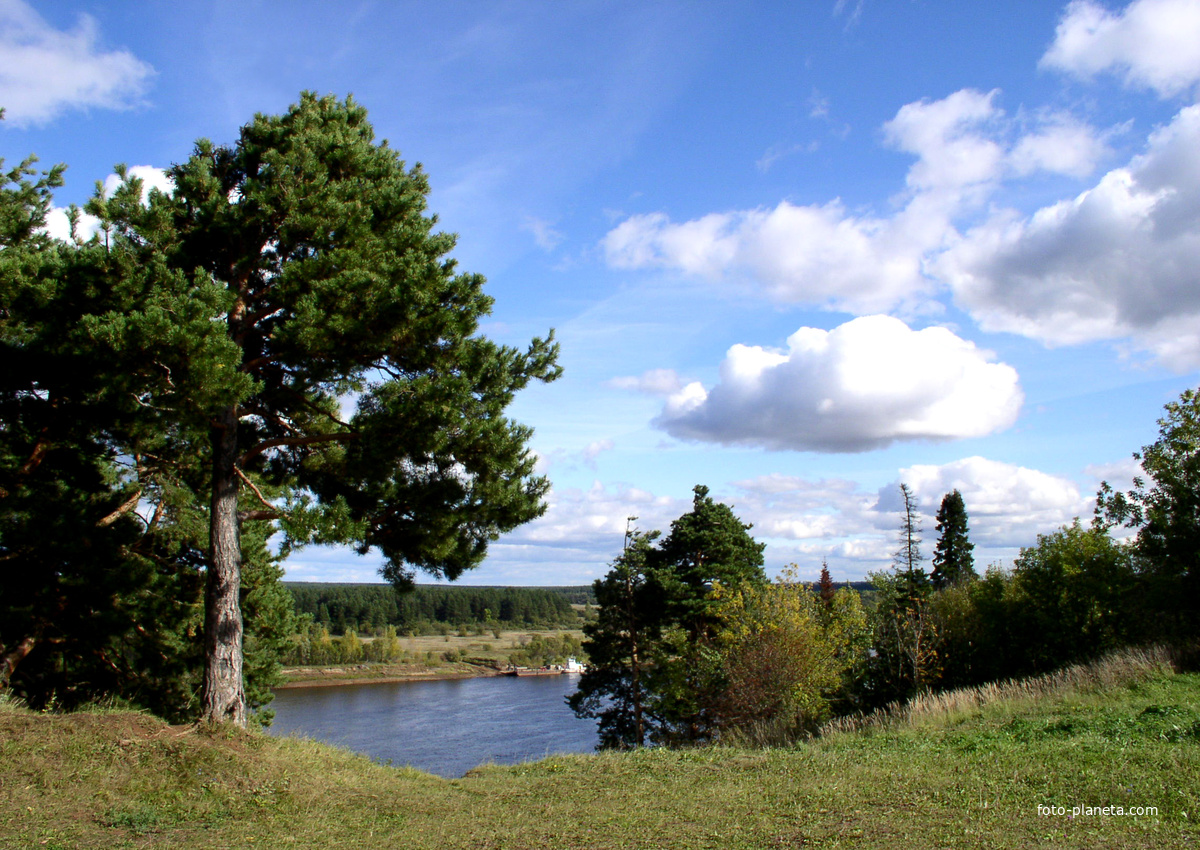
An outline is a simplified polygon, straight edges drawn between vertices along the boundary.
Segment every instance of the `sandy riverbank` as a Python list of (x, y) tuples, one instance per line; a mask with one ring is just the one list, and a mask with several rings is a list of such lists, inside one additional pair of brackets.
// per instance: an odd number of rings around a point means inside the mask
[[(415, 665), (392, 665), (386, 664), (346, 665), (334, 667), (307, 667), (283, 668), (284, 683), (276, 686), (276, 690), (283, 689), (338, 686), (356, 684), (371, 684), (414, 681), (431, 681), (486, 677), (502, 677), (510, 674), (490, 666), (460, 663), (443, 667), (422, 667)], [(522, 668), (518, 676), (566, 675), (562, 669), (538, 670)]]
[(275, 689), (335, 686), (353, 684), (368, 684), (409, 681), (430, 681), (482, 677), (499, 675), (499, 671), (492, 667), (479, 665), (459, 664), (431, 667), (416, 665), (366, 664), (323, 667), (306, 667), (284, 668), (283, 673), (285, 681)]

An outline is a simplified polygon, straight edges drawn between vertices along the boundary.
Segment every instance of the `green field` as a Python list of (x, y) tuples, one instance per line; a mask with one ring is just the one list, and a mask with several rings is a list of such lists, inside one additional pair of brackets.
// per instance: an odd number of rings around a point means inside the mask
[[(396, 770), (314, 742), (274, 739), (260, 734), (170, 726), (143, 714), (102, 710), (67, 715), (37, 714), (8, 704), (0, 710), (0, 844), (4, 848), (239, 848), (252, 847), (557, 848), (1028, 847), (1200, 847), (1200, 679), (1200, 675), (1120, 659), (1044, 686), (997, 689), (928, 703), (908, 715), (787, 749), (758, 750), (724, 747), (556, 757), (522, 767), (480, 767), (461, 780), (444, 780), (408, 769)], [(1153, 807), (1158, 813), (1131, 817), (1070, 811), (1075, 806)], [(1039, 815), (1038, 806), (1063, 806), (1064, 815)]]
[[(584, 636), (580, 629), (557, 629), (553, 630), (499, 630), (495, 633), (462, 635), (458, 634), (406, 636), (398, 639), (405, 658), (395, 663), (355, 663), (284, 667), (283, 680), (289, 683), (329, 680), (348, 681), (357, 679), (372, 680), (381, 678), (412, 679), (440, 676), (469, 676), (486, 675), (508, 666), (513, 657), (520, 659), (519, 653), (535, 642), (535, 638), (560, 640), (566, 635), (580, 642)], [(448, 660), (446, 653), (465, 660)], [(365, 638), (364, 643), (375, 639)]]

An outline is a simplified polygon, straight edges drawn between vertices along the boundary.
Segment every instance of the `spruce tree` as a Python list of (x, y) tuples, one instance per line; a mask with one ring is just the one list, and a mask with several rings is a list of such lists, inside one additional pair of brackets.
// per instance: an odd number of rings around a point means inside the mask
[(920, 515), (914, 495), (906, 483), (900, 483), (903, 511), (899, 533), (899, 545), (893, 557), (893, 562), (902, 587), (902, 598), (912, 602), (924, 597), (929, 587), (929, 577), (920, 564), (924, 559), (920, 551), (921, 533)]
[(828, 610), (832, 607), (836, 594), (836, 590), (827, 565), (827, 561), (823, 560), (818, 586), (819, 597), (824, 608)]
[(961, 493), (956, 489), (943, 498), (936, 516), (936, 528), (939, 534), (932, 559), (933, 569), (930, 578), (935, 589), (958, 585), (979, 578), (973, 567), (973, 543), (969, 541), (967, 513)]

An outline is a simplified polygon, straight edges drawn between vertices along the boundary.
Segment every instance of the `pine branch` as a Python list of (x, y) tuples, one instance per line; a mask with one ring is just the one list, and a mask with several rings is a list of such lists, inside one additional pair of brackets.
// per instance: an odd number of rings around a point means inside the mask
[(113, 524), (123, 515), (127, 513), (135, 507), (140, 499), (143, 491), (140, 487), (135, 493), (115, 510), (101, 519), (96, 523), (97, 527), (106, 527)]
[(239, 519), (245, 521), (275, 519), (283, 515), (277, 508), (268, 501), (259, 489), (244, 473), (239, 467), (235, 466), (234, 470), (243, 483), (247, 485), (267, 510), (247, 511), (239, 512)]

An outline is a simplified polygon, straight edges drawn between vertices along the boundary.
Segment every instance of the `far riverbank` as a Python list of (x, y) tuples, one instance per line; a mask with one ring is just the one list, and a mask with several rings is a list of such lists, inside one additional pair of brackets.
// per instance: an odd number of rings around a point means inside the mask
[[(510, 676), (510, 672), (488, 665), (455, 662), (436, 666), (412, 664), (368, 664), (319, 667), (287, 667), (283, 669), (284, 682), (276, 686), (273, 690), (320, 687), (330, 687), (359, 684), (375, 684), (416, 681), (442, 681), (473, 678)], [(562, 669), (540, 670), (521, 668), (518, 676), (566, 675)]]

